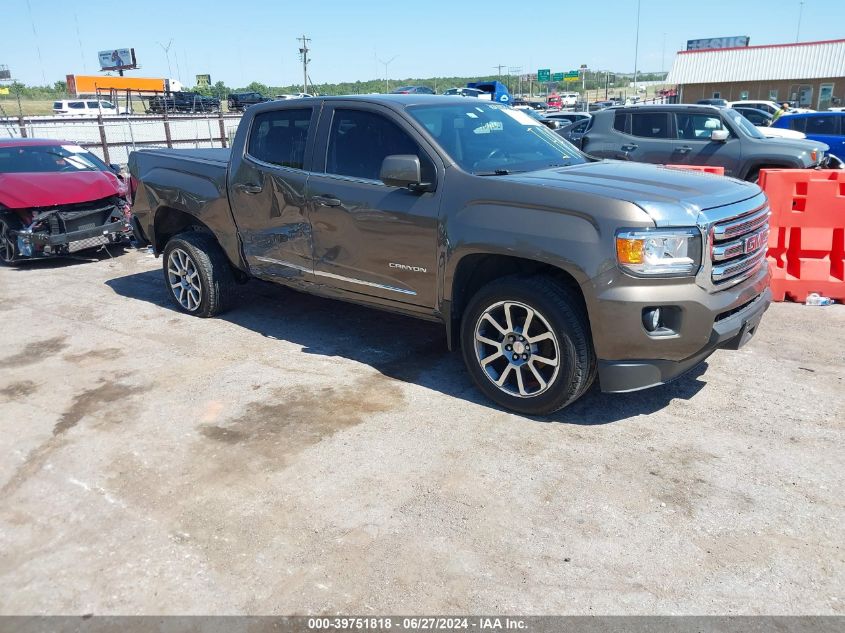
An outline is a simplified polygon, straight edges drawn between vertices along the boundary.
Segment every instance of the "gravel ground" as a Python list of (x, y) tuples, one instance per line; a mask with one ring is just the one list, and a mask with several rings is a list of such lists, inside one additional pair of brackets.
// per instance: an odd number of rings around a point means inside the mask
[(0, 347), (0, 614), (554, 613), (565, 614), (845, 614), (843, 423), (845, 419), (845, 308), (774, 304), (753, 341), (739, 352), (718, 351), (700, 370), (669, 386), (613, 397), (594, 391), (552, 418), (530, 419), (495, 409), (474, 390), (457, 355), (446, 352), (442, 327), (251, 282), (237, 308), (219, 319), (201, 320), (177, 313), (167, 302), (158, 261), (138, 251), (80, 261), (40, 262), (0, 271)]

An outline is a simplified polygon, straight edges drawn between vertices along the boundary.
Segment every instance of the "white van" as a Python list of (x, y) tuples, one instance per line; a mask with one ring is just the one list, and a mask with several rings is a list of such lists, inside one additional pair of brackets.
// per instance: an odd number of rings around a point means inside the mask
[(121, 115), (129, 113), (126, 108), (119, 108), (109, 101), (101, 100), (94, 100), (77, 99), (73, 100), (65, 100), (55, 101), (53, 105), (53, 111), (56, 116), (96, 116), (102, 113), (103, 116), (116, 115)]
[(561, 99), (561, 103), (562, 107), (572, 107), (576, 105), (579, 98), (579, 94), (570, 92), (571, 93), (563, 93), (560, 95)]

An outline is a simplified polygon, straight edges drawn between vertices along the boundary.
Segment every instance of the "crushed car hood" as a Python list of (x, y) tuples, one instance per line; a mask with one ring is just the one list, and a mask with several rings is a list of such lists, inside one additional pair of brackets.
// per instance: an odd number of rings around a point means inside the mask
[(87, 202), (125, 193), (125, 185), (116, 175), (109, 172), (87, 171), (88, 172), (64, 173), (0, 173), (0, 203), (11, 209), (21, 209)]
[(504, 177), (523, 183), (578, 191), (631, 202), (643, 208), (652, 218), (658, 226), (684, 226), (693, 224), (702, 210), (726, 205), (749, 199), (761, 193), (756, 185), (732, 178), (688, 170), (671, 169), (649, 164), (610, 160), (603, 160), (595, 162), (572, 166), (524, 173)]

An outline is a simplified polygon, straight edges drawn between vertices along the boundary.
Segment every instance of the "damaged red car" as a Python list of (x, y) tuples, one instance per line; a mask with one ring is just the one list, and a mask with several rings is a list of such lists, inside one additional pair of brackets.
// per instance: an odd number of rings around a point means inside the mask
[(0, 264), (12, 264), (24, 259), (59, 256), (122, 241), (131, 235), (126, 185), (120, 176), (118, 166), (109, 166), (93, 154), (75, 144), (65, 141), (42, 139), (0, 139)]

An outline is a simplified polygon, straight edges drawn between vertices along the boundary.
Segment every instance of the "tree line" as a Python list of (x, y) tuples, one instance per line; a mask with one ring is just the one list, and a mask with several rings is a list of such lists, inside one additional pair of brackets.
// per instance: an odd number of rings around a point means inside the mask
[[(511, 92), (528, 91), (528, 82), (520, 82), (516, 75), (507, 76), (488, 75), (479, 77), (438, 77), (430, 78), (378, 79), (350, 82), (309, 84), (308, 91), (313, 94), (329, 95), (384, 93), (401, 86), (427, 86), (439, 94), (450, 88), (465, 86), (468, 82), (497, 80), (507, 85)], [(244, 87), (232, 87), (219, 80), (211, 86), (186, 88), (205, 95), (225, 99), (229, 94), (237, 92), (258, 92), (267, 97), (302, 92), (302, 84), (275, 86), (253, 81)], [(44, 100), (60, 98), (67, 96), (67, 82), (57, 81), (50, 85), (28, 85), (18, 82), (10, 84), (9, 97)], [(587, 71), (585, 81), (587, 90), (605, 89), (606, 82), (611, 87), (627, 87), (634, 75), (604, 71)], [(548, 84), (549, 91), (557, 90), (580, 91), (583, 83), (579, 81), (570, 83), (552, 82)], [(665, 79), (665, 73), (645, 73), (638, 75), (638, 81), (659, 81)], [(536, 94), (540, 89), (534, 75), (533, 89)], [(545, 83), (542, 88), (545, 93)]]

